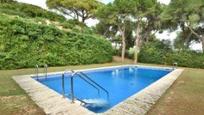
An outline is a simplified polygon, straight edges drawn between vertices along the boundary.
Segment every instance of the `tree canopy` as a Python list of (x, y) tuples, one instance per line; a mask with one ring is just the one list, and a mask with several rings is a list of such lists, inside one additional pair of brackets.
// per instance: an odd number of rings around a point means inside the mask
[[(124, 52), (125, 52), (123, 48), (126, 46), (125, 42), (127, 37), (126, 33), (127, 31), (126, 30), (131, 28), (133, 30), (128, 30), (132, 33), (131, 34), (135, 33), (135, 43), (132, 43), (136, 46), (135, 49), (135, 62), (137, 62), (137, 53), (139, 50), (143, 42), (148, 41), (149, 38), (151, 38), (152, 32), (155, 31), (159, 30), (160, 26), (161, 26), (159, 16), (163, 10), (163, 6), (155, 0), (127, 0), (116, 0), (112, 3), (110, 3), (102, 8), (98, 10), (97, 17), (100, 21), (100, 23), (102, 23), (106, 25), (105, 31), (102, 32), (108, 33), (107, 30), (110, 31), (117, 26), (117, 30), (120, 34), (122, 38), (122, 49), (123, 49), (122, 54), (122, 60), (123, 58)], [(129, 22), (130, 23), (135, 27), (127, 27)], [(132, 39), (128, 39), (131, 41), (132, 42)], [(109, 28), (106, 26), (110, 26)], [(113, 32), (116, 33), (118, 32)]]
[[(174, 30), (180, 27), (183, 32), (183, 37), (180, 38), (183, 39), (188, 39), (183, 41), (189, 41), (195, 40), (195, 36), (202, 44), (203, 49), (204, 51), (204, 35), (203, 33), (204, 29), (203, 25), (204, 27), (203, 21), (204, 23), (204, 0), (172, 0), (169, 5), (168, 5), (164, 11), (161, 16), (161, 19), (168, 24), (167, 28)], [(182, 41), (181, 39), (180, 41)]]
[(135, 30), (134, 30), (136, 35), (135, 36), (135, 63), (137, 63), (137, 57), (138, 57), (137, 53), (139, 52), (142, 45), (142, 44), (150, 39), (152, 35), (152, 32), (155, 31), (154, 33), (158, 31), (161, 25), (160, 26), (160, 21), (159, 16), (161, 13), (163, 9), (162, 10), (162, 5), (156, 0), (133, 0), (135, 5), (132, 7), (134, 7), (132, 12), (131, 13), (135, 21), (136, 27), (135, 25)]
[(98, 10), (97, 14), (97, 18), (104, 24), (105, 24), (108, 31), (112, 31), (113, 33), (117, 34), (118, 31), (121, 38), (122, 49), (121, 53), (122, 61), (124, 61), (126, 46), (126, 39), (127, 35), (126, 34), (127, 26), (131, 19), (131, 18), (130, 14), (134, 7), (133, 0), (128, 0), (130, 1), (124, 0), (116, 0), (112, 3), (109, 3), (109, 4), (102, 7)]
[(54, 9), (58, 11), (59, 11), (65, 15), (66, 15), (84, 23), (85, 21), (86, 20), (90, 18), (94, 18), (95, 17), (95, 13), (98, 8), (102, 5), (102, 3), (96, 0), (47, 0), (46, 2), (47, 4), (50, 9)]

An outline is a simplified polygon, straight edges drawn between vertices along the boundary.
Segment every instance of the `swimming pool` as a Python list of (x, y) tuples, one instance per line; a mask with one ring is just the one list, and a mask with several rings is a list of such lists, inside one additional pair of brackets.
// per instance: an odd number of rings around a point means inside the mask
[[(154, 82), (158, 80), (164, 76), (172, 71), (172, 69), (166, 69), (150, 68), (146, 67), (130, 66), (123, 66), (121, 67), (115, 67), (98, 69), (84, 70), (80, 71), (82, 72), (88, 76), (98, 84), (106, 90), (107, 90), (108, 94), (105, 91), (98, 88), (100, 90), (98, 90), (94, 87), (79, 77), (73, 77), (73, 88), (75, 98), (82, 100), (88, 103), (90, 103), (83, 106), (96, 113), (101, 113), (106, 111), (123, 101), (129, 97), (140, 91)], [(38, 79), (38, 81), (52, 89), (61, 94), (63, 94), (62, 81), (62, 74), (56, 74), (52, 75), (48, 75), (47, 78), (41, 77), (43, 78)], [(71, 89), (71, 84), (70, 86), (72, 73), (66, 73), (64, 77), (64, 84), (65, 93), (67, 98), (72, 98), (70, 97)]]

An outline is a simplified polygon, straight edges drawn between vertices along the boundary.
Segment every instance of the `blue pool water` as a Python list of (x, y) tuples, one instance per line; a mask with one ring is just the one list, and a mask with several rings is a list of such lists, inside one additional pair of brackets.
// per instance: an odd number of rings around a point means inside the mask
[[(99, 95), (97, 90), (93, 87), (85, 82), (85, 81), (78, 77), (74, 77), (74, 96), (79, 99), (88, 102), (93, 103), (95, 104), (85, 105), (85, 107), (94, 112), (99, 113), (104, 112), (136, 93), (138, 92), (159, 79), (167, 74), (173, 70), (167, 69), (157, 69), (138, 67), (116, 67), (118, 68), (101, 69), (85, 71), (82, 71), (86, 74), (92, 79), (99, 84), (109, 92), (109, 98), (107, 98), (107, 96), (105, 92), (101, 90), (100, 89)], [(56, 75), (49, 75), (46, 79), (44, 78), (38, 80), (38, 81), (59, 93), (62, 94), (62, 77), (61, 73)], [(70, 92), (70, 78), (71, 74), (67, 73), (66, 75), (65, 73), (65, 92), (67, 97), (70, 98), (69, 96)]]

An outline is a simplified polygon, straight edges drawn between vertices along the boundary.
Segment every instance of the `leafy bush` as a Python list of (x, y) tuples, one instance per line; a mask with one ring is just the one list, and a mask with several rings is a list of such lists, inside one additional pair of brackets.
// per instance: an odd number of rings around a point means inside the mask
[(65, 21), (62, 23), (61, 24), (62, 27), (66, 29), (71, 29), (76, 32), (84, 33), (89, 34), (94, 34), (93, 30), (85, 25), (85, 24), (80, 22), (77, 20), (70, 20), (72, 19)]
[(66, 32), (59, 29), (53, 26), (49, 26), (41, 24), (34, 23), (28, 20), (21, 18), (13, 18), (9, 16), (0, 14), (0, 69), (8, 69), (21, 68), (32, 67), (36, 64), (42, 65), (46, 63), (50, 66), (72, 65), (81, 64), (101, 63), (108, 62), (112, 60), (112, 50), (111, 43), (103, 38), (95, 35), (89, 34), (83, 34), (71, 32)]
[(166, 58), (167, 57), (165, 61), (167, 64), (171, 64), (175, 62), (179, 63), (178, 64), (178, 66), (188, 67), (195, 68), (204, 68), (204, 54), (195, 52), (194, 51), (184, 50), (182, 51), (176, 51), (170, 54), (171, 53), (166, 54)]
[(148, 63), (154, 63), (161, 64), (165, 64), (166, 53), (169, 52), (171, 52), (171, 48), (167, 45), (169, 44), (165, 44), (165, 43), (158, 40), (153, 40), (155, 41), (151, 41), (145, 44), (144, 45), (141, 49), (140, 54), (139, 52), (139, 56), (138, 58), (139, 62)]
[(83, 23), (82, 23), (77, 20), (66, 20), (65, 17), (64, 17), (53, 12), (48, 11), (37, 6), (32, 5), (23, 3), (20, 3), (15, 1), (11, 2), (11, 0), (3, 0), (3, 1), (0, 5), (0, 13), (5, 14), (12, 16), (19, 17), (17, 16), (24, 18), (28, 18), (37, 22), (44, 23), (50, 23), (56, 26), (56, 25), (64, 28), (65, 29), (76, 32), (90, 34), (94, 34), (93, 30), (90, 30), (92, 29), (88, 27)]
[(0, 3), (11, 3), (15, 1), (12, 0), (0, 0)]
[[(0, 4), (0, 13), (3, 13), (11, 15), (17, 15), (21, 17), (29, 17), (33, 18), (38, 17), (44, 18), (56, 21), (65, 21), (65, 18), (62, 16), (58, 15), (55, 13), (48, 11), (37, 6), (32, 5), (23, 3), (13, 2), (5, 3), (7, 2), (5, 2)], [(9, 0), (4, 0), (7, 1), (11, 1)]]
[(198, 53), (194, 51), (185, 50), (179, 51), (173, 51), (169, 48), (169, 44), (166, 44), (160, 41), (151, 41), (153, 42), (146, 43), (142, 48), (139, 54), (139, 62), (145, 63), (149, 63), (162, 64), (171, 65), (176, 62), (178, 63), (178, 66), (188, 67), (195, 68), (204, 68), (204, 54), (202, 53)]

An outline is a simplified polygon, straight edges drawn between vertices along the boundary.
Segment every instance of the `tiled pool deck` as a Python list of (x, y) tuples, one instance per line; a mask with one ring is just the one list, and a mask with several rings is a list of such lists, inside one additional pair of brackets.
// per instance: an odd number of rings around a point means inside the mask
[[(33, 75), (25, 75), (23, 76), (14, 76), (13, 78), (20, 86), (20, 87), (24, 89), (35, 103), (44, 110), (45, 113), (51, 115), (92, 115), (96, 114), (92, 112), (85, 108), (80, 105), (80, 102), (76, 101), (73, 103), (67, 98), (63, 98), (63, 96), (53, 90), (42, 84), (32, 78)], [(160, 79), (147, 87), (119, 104), (114, 107), (106, 112), (101, 114), (108, 115), (143, 115), (147, 113), (156, 102), (165, 92), (173, 83), (183, 71), (183, 69), (176, 69)], [(53, 74), (58, 74), (63, 72), (58, 72), (56, 73), (50, 73)], [(161, 67), (151, 67), (154, 68), (163, 68)], [(128, 66), (133, 66), (131, 65), (125, 65)]]

